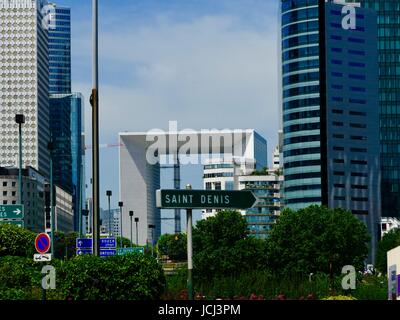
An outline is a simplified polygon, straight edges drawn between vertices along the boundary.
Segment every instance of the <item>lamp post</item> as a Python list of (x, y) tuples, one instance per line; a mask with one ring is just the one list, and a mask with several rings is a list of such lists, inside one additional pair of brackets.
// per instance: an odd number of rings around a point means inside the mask
[(54, 247), (54, 243), (55, 223), (54, 200), (54, 187), (53, 182), (54, 184), (53, 177), (53, 155), (54, 145), (51, 137), (50, 143), (49, 141), (48, 145), (48, 149), (50, 153), (50, 200), (51, 220), (51, 251), (53, 255), (55, 254)]
[(107, 189), (106, 194), (108, 198), (108, 223), (109, 225), (108, 229), (109, 235), (110, 237), (112, 233), (111, 222), (111, 215), (110, 202), (110, 198), (112, 195), (112, 191)]
[(129, 211), (130, 220), (131, 224), (130, 232), (131, 248), (133, 247), (133, 243), (132, 230), (132, 226), (133, 226), (132, 222), (132, 218), (134, 213), (133, 211)]
[(15, 122), (18, 124), (19, 128), (19, 202), (22, 206), (23, 203), (22, 194), (22, 124), (26, 123), (25, 122), (25, 116), (22, 114), (16, 114), (15, 118)]
[(152, 250), (152, 258), (154, 255), (154, 232), (153, 232), (156, 226), (152, 224), (149, 224), (148, 226), (151, 230), (151, 234), (152, 248), (151, 246)]
[(136, 246), (138, 246), (138, 226), (139, 218), (137, 217), (135, 217), (136, 229)]
[(92, 178), (93, 182), (92, 186), (93, 208), (93, 250), (94, 256), (100, 256), (100, 205), (99, 196), (100, 192), (99, 174), (99, 94), (98, 89), (99, 85), (98, 68), (98, 0), (92, 0), (92, 15), (93, 31), (92, 35), (93, 47), (93, 72), (92, 76), (93, 80), (93, 87), (90, 102), (92, 106)]
[(120, 248), (124, 247), (123, 246), (122, 231), (122, 212), (123, 202), (120, 201), (118, 204), (118, 205), (120, 209)]

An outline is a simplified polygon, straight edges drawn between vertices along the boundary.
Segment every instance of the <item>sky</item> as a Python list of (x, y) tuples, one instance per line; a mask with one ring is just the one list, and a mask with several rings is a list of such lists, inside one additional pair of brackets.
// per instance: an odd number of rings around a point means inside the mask
[[(146, 131), (156, 128), (167, 130), (169, 121), (178, 121), (178, 130), (189, 128), (196, 130), (205, 129), (254, 129), (267, 139), (270, 162), (272, 150), (278, 142), (279, 116), (279, 1), (262, 0), (99, 0), (99, 44), (100, 144), (118, 144), (118, 133), (125, 131)], [(85, 127), (87, 144), (91, 145), (91, 110), (89, 99), (92, 86), (91, 0), (58, 0), (57, 5), (70, 7), (72, 11), (72, 88), (74, 92), (81, 92), (85, 98)], [(112, 190), (111, 206), (116, 207), (119, 200), (118, 148), (102, 148), (100, 152), (100, 182), (101, 207), (107, 208), (106, 190)], [(202, 188), (202, 166), (188, 166), (182, 168), (182, 186), (191, 183), (194, 188)], [(173, 171), (162, 170), (162, 188), (172, 187)], [(91, 177), (91, 149), (87, 149), (86, 181)], [(173, 232), (173, 221), (163, 221), (162, 232)], [(87, 196), (91, 195), (91, 187), (88, 181)], [(194, 220), (200, 219), (200, 213), (195, 211)], [(162, 212), (162, 217), (173, 216), (167, 212)]]

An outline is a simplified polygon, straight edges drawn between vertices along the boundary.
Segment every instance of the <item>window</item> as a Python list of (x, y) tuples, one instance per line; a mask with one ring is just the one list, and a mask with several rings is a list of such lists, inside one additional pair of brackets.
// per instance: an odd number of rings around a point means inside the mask
[(343, 98), (341, 97), (333, 97), (332, 100), (336, 102), (343, 102)]
[(364, 80), (366, 79), (366, 76), (365, 75), (353, 74), (349, 74), (349, 79)]
[(206, 182), (206, 188), (204, 189), (209, 190), (213, 189), (212, 188), (212, 186), (211, 182)]
[(7, 200), (3, 200), (3, 205), (7, 205), (8, 203), (8, 201)]
[(356, 50), (350, 50), (352, 49), (348, 50), (348, 53), (354, 55), (360, 55), (365, 56), (365, 52), (364, 51)]
[(344, 171), (334, 171), (334, 173), (333, 174), (337, 176), (344, 176), (345, 175)]
[(354, 99), (350, 98), (349, 101), (350, 103), (361, 104), (366, 104), (366, 100), (362, 99)]
[(3, 187), (7, 187), (7, 182), (5, 182), (7, 181), (3, 182)]
[(364, 129), (367, 128), (367, 125), (365, 124), (354, 123), (350, 123), (350, 127), (355, 128), (360, 128)]
[(367, 137), (365, 136), (351, 136), (350, 138), (353, 140), (367, 140)]
[(354, 111), (350, 111), (349, 113), (350, 115), (361, 116), (366, 116), (367, 114), (366, 112)]
[(16, 192), (14, 191), (12, 191), (12, 196), (16, 196)]
[(16, 182), (12, 182), (12, 187), (16, 187)]
[(12, 204), (14, 204), (15, 206), (16, 202), (15, 199), (14, 201), (13, 199)]
[(349, 62), (349, 66), (352, 67), (364, 67), (366, 66), (365, 63), (353, 62)]
[(341, 65), (344, 63), (340, 60), (333, 59), (332, 58), (331, 63), (337, 65)]
[(333, 149), (335, 151), (344, 151), (345, 150), (344, 147), (334, 146)]
[(361, 190), (368, 190), (368, 186), (366, 185), (358, 185), (352, 184), (351, 187), (352, 189)]
[(365, 43), (365, 40), (360, 38), (349, 37), (348, 40), (349, 42), (358, 43)]
[(350, 148), (350, 151), (353, 152), (366, 153), (367, 151), (367, 149), (365, 148)]
[(350, 86), (350, 90), (356, 92), (366, 92), (366, 89), (364, 88), (358, 87), (354, 87)]
[(334, 77), (343, 77), (343, 73), (337, 72), (333, 72), (330, 74)]
[(367, 161), (365, 160), (351, 160), (351, 164), (358, 165), (367, 165)]
[(351, 175), (353, 177), (368, 177), (368, 173), (362, 172), (352, 172)]
[(333, 185), (335, 186), (333, 187), (338, 188), (345, 188), (345, 184), (337, 184), (339, 183)]
[(343, 110), (336, 109), (332, 109), (332, 113), (337, 114), (343, 114)]
[(334, 40), (342, 40), (342, 37), (340, 36), (335, 35), (331, 35), (331, 39)]
[(342, 134), (333, 134), (333, 138), (339, 139), (343, 139), (344, 137), (344, 135)]
[(345, 196), (334, 196), (334, 200), (340, 201), (344, 201), (345, 200)]
[(333, 162), (339, 164), (344, 164), (345, 163), (344, 159), (334, 159)]
[(3, 196), (7, 196), (7, 191), (3, 191)]
[(368, 211), (366, 210), (352, 210), (352, 213), (358, 215), (368, 215)]
[(333, 124), (333, 126), (343, 126), (343, 122), (334, 121)]
[(333, 84), (331, 87), (334, 89), (339, 89), (337, 90), (343, 89), (343, 85), (337, 85)]
[(368, 201), (368, 198), (366, 197), (352, 197), (351, 200), (353, 201), (357, 201), (364, 202)]
[(343, 51), (342, 48), (331, 48), (331, 51), (334, 52), (342, 52)]

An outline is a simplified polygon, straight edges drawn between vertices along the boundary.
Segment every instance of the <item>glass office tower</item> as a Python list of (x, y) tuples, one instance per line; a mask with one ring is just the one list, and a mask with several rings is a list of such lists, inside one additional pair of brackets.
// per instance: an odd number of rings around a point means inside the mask
[(400, 2), (395, 0), (391, 1), (385, 0), (357, 0), (363, 7), (372, 9), (377, 12), (378, 32), (379, 81), (380, 124), (381, 163), (382, 181), (381, 186), (382, 216), (387, 217), (400, 217), (400, 198), (399, 194), (400, 190), (400, 17)]
[(54, 182), (59, 185), (72, 194), (73, 198), (74, 222), (75, 230), (78, 230), (79, 222), (79, 216), (84, 205), (85, 193), (85, 176), (84, 172), (85, 154), (84, 147), (85, 143), (84, 138), (84, 101), (81, 93), (73, 93), (71, 94), (54, 94), (50, 96), (51, 133), (55, 144), (54, 154), (53, 158), (54, 174)]
[(314, 0), (282, 0), (282, 50), (283, 72), (283, 116), (284, 138), (283, 152), (284, 170), (284, 191), (285, 205), (295, 210), (314, 204), (321, 204), (333, 208), (340, 207), (348, 210), (367, 224), (372, 240), (370, 260), (374, 261), (376, 244), (379, 238), (380, 202), (379, 125), (377, 39), (376, 13), (372, 10), (356, 7), (356, 29), (349, 29), (343, 25), (344, 18), (349, 12), (342, 13), (343, 5)]
[(49, 7), (50, 8), (49, 12), (51, 17), (48, 31), (49, 43), (49, 91), (51, 94), (64, 93), (71, 93), (71, 21), (70, 23), (71, 12), (70, 8), (59, 7), (55, 4), (50, 4)]

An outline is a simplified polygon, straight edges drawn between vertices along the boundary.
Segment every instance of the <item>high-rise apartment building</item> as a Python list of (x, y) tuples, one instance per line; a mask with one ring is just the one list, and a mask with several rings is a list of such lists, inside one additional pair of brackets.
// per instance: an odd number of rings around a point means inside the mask
[(356, 0), (364, 7), (377, 11), (378, 35), (379, 84), (380, 124), (380, 135), (381, 173), (382, 177), (381, 182), (382, 217), (400, 217), (400, 199), (399, 195), (400, 189), (400, 79), (400, 2), (395, 0), (390, 1), (386, 0)]
[(49, 41), (49, 91), (51, 94), (64, 93), (71, 93), (71, 20), (71, 9), (66, 7), (60, 7), (53, 3), (52, 3), (47, 6), (48, 13), (50, 18), (48, 35)]
[(41, 11), (45, 1), (33, 0), (0, 0), (0, 147), (0, 166), (18, 166), (18, 126), (15, 122), (15, 114), (24, 114), (26, 122), (22, 126), (23, 148), (23, 167), (30, 166), (36, 169), (46, 177), (49, 172), (49, 153), (47, 148), (49, 140), (49, 130), (48, 79), (49, 75), (48, 66), (48, 39), (47, 30), (42, 26), (43, 18)]
[[(284, 142), (283, 146), (285, 206), (294, 209), (299, 209), (312, 204), (321, 204), (332, 208), (339, 207), (347, 209), (367, 224), (372, 237), (371, 259), (374, 259), (376, 243), (379, 237), (380, 209), (380, 181), (379, 148), (379, 124), (376, 13), (372, 10), (353, 6), (349, 7), (329, 2), (314, 0), (282, 0), (283, 117)], [(350, 22), (349, 17), (355, 20), (355, 29)]]

